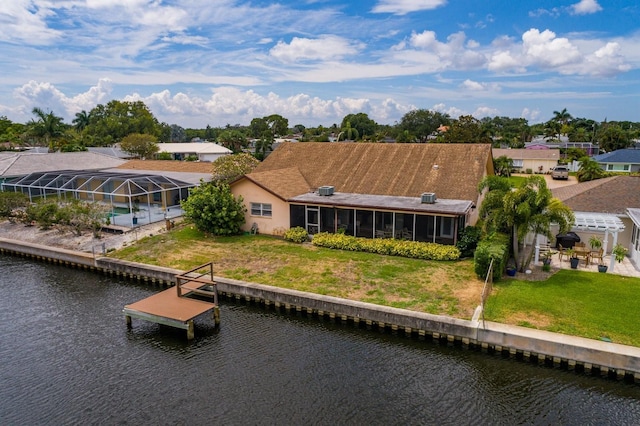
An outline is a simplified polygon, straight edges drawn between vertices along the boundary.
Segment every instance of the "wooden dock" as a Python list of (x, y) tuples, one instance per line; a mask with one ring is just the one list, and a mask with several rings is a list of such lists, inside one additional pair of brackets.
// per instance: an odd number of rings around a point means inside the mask
[[(164, 325), (187, 330), (187, 337), (190, 341), (195, 337), (194, 324), (194, 319), (198, 316), (212, 310), (215, 326), (219, 324), (220, 319), (218, 302), (217, 287), (213, 277), (213, 270), (212, 263), (208, 263), (176, 276), (176, 286), (168, 289), (139, 301), (125, 306), (123, 310), (128, 328), (132, 327), (132, 317)], [(211, 298), (213, 302), (197, 299), (193, 297)], [(199, 272), (206, 269), (206, 273)]]

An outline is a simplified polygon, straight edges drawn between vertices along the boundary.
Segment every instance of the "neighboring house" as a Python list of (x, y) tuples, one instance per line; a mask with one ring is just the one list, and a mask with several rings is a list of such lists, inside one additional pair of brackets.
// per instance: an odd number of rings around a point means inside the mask
[(548, 142), (541, 138), (534, 138), (531, 142), (525, 143), (525, 149), (539, 150), (544, 149), (564, 149), (573, 148), (582, 149), (590, 157), (599, 154), (599, 146), (590, 142), (568, 142), (567, 137), (562, 137), (563, 141), (559, 143), (555, 142)]
[(559, 149), (507, 149), (493, 148), (493, 159), (505, 156), (513, 160), (513, 166), (516, 171), (520, 173), (528, 172), (531, 173), (548, 173), (550, 169), (556, 166), (560, 157), (560, 153)]
[(604, 170), (610, 172), (640, 172), (640, 149), (621, 149), (611, 152), (598, 155), (593, 157), (594, 160), (599, 163)]
[(205, 142), (201, 143), (158, 143), (159, 150), (158, 153), (166, 152), (170, 154), (174, 160), (184, 160), (191, 156), (197, 157), (199, 161), (208, 162), (212, 162), (223, 156), (232, 154), (232, 151), (218, 144), (209, 142)]
[(461, 229), (476, 222), (478, 208), (484, 196), (477, 191), (478, 184), (484, 177), (494, 173), (490, 144), (387, 144), (365, 143), (291, 143), (284, 142), (253, 171), (232, 183), (232, 192), (243, 197), (247, 208), (245, 229), (249, 230), (255, 224), (262, 234), (280, 234), (292, 227), (301, 226), (311, 234), (319, 232), (342, 232), (360, 237), (378, 238), (383, 237), (454, 244)]
[[(610, 251), (614, 243), (618, 243), (629, 249), (629, 255), (636, 266), (640, 265), (640, 201), (640, 176), (615, 176), (552, 189), (553, 195), (574, 211), (576, 215), (583, 217), (583, 231), (577, 230), (583, 242), (587, 241), (591, 235), (596, 235), (607, 240), (606, 250)], [(613, 242), (610, 238), (618, 228), (617, 236)], [(588, 227), (591, 215), (592, 226)]]
[(43, 198), (73, 198), (88, 201), (101, 202), (110, 206), (109, 224), (127, 227), (170, 219), (182, 215), (180, 202), (188, 197), (189, 189), (212, 178), (211, 163), (168, 161), (152, 161), (134, 160), (126, 162), (115, 158), (89, 152), (42, 154), (0, 155), (0, 190), (24, 192), (32, 200)]
[(126, 161), (101, 154), (86, 152), (54, 153), (44, 153), (40, 154), (28, 152), (0, 152), (0, 179), (3, 178), (25, 175), (34, 172), (41, 172), (63, 170), (99, 170), (108, 168), (117, 167)]

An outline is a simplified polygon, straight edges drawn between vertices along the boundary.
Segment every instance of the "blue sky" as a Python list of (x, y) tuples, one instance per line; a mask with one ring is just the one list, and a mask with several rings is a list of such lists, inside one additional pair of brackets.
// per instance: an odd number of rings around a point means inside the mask
[(34, 106), (52, 111), (69, 122), (77, 112), (111, 100), (142, 100), (160, 121), (185, 127), (197, 127), (248, 124), (254, 118), (277, 113), (289, 119), (289, 123), (311, 126), (339, 124), (346, 114), (364, 112), (380, 124), (393, 124), (409, 111), (418, 108), (446, 112), (456, 119), (459, 115), (525, 117), (531, 124), (551, 119), (554, 110), (566, 109), (577, 118), (640, 121), (640, 5), (630, 0), (508, 1), (406, 0), (339, 1), (329, 0), (235, 1), (231, 0), (4, 0), (0, 6), (0, 115), (21, 123), (29, 120)]

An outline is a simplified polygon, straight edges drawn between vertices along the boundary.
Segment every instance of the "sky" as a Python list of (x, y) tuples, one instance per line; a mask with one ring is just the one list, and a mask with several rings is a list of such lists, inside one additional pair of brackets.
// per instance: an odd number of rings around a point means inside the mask
[(33, 107), (56, 113), (70, 123), (76, 113), (115, 100), (144, 102), (160, 122), (191, 128), (248, 125), (253, 118), (278, 114), (288, 119), (291, 127), (299, 123), (309, 127), (339, 125), (346, 114), (365, 113), (379, 124), (396, 124), (410, 110), (426, 109), (449, 114), (452, 118), (470, 114), (477, 118), (500, 116), (528, 119), (531, 125), (551, 119), (554, 112), (566, 108), (571, 115), (600, 121), (623, 120), (640, 122), (640, 5), (634, 0), (482, 0), (337, 0), (235, 1), (231, 0), (5, 0), (0, 3), (0, 115), (22, 124), (33, 118)]

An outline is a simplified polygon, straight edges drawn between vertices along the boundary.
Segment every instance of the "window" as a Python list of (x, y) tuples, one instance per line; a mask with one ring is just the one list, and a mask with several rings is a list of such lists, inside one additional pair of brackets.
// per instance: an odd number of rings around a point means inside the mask
[(259, 203), (251, 203), (251, 214), (252, 216), (256, 216), (271, 217), (272, 215), (272, 206), (271, 204)]
[(522, 168), (523, 166), (523, 159), (513, 159), (513, 167), (516, 168)]
[(630, 164), (607, 164), (607, 171), (620, 172), (629, 172), (630, 170)]

